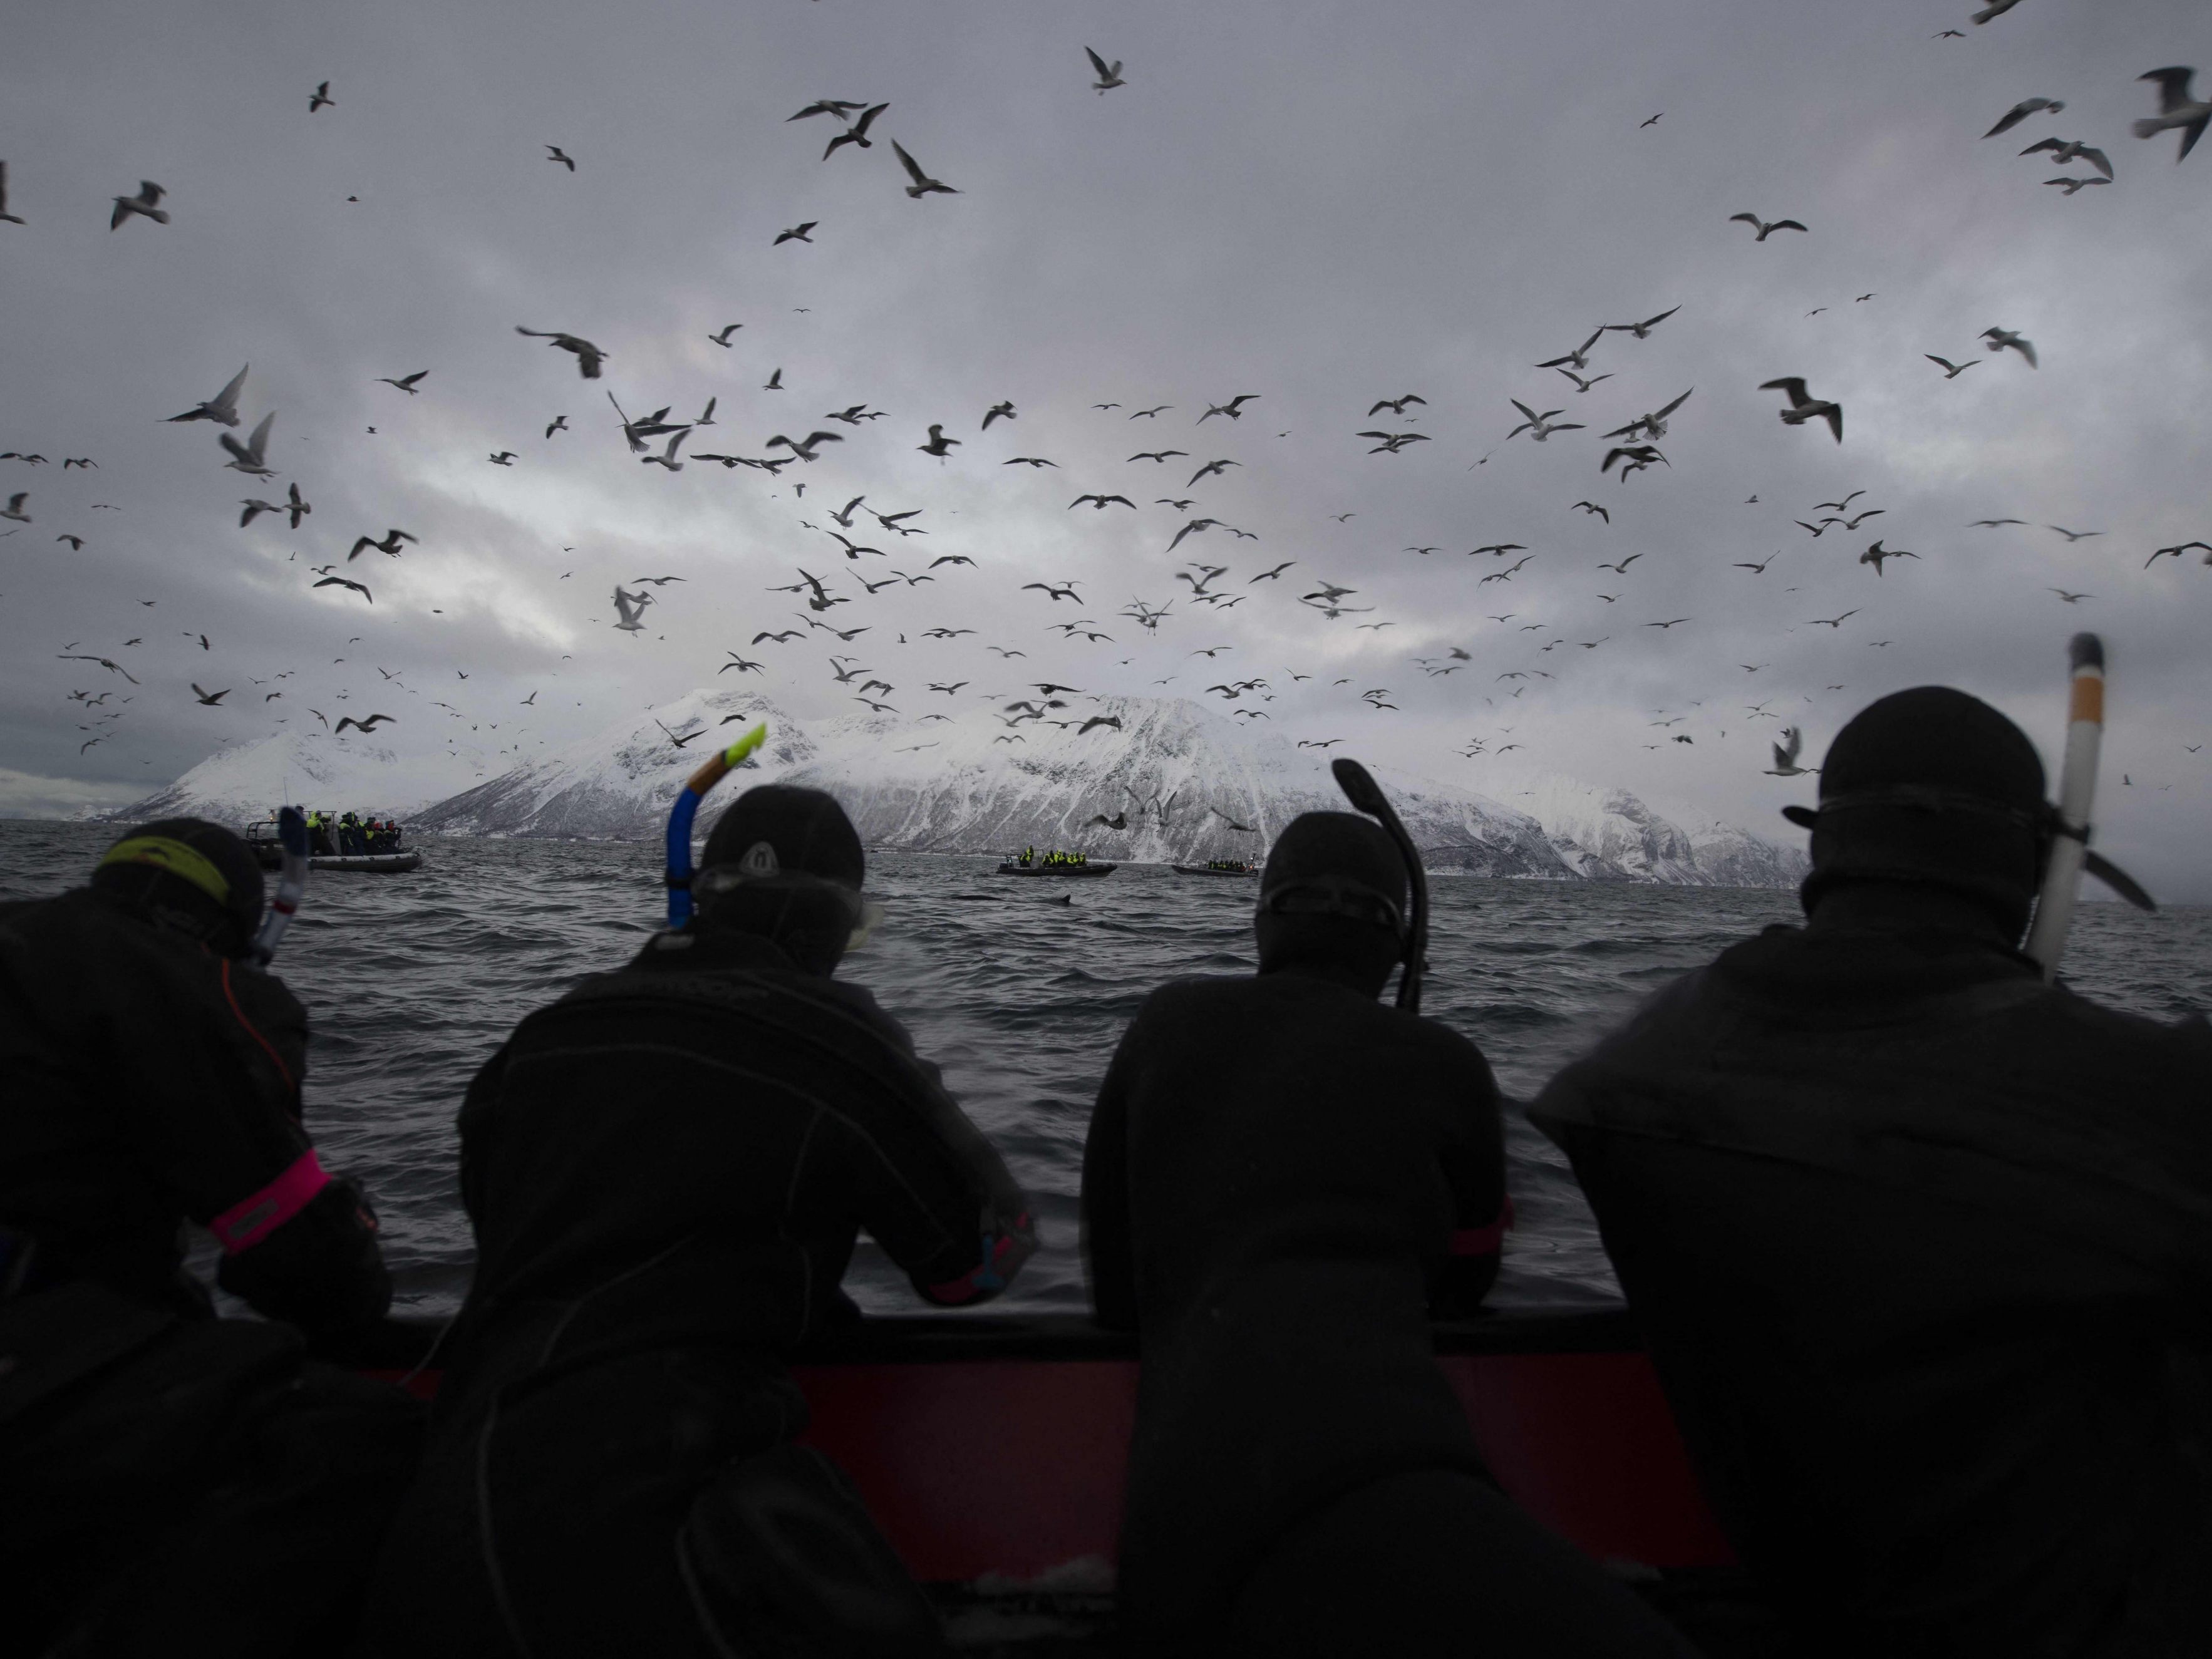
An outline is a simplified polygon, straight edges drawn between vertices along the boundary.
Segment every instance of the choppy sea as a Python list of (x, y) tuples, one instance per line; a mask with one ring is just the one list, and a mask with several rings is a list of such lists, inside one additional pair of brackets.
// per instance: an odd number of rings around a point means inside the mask
[[(404, 878), (317, 875), (275, 967), (311, 1012), (307, 1121), (329, 1166), (362, 1179), (377, 1204), (403, 1310), (436, 1316), (456, 1307), (470, 1279), (472, 1241), (458, 1198), (454, 1117), (466, 1082), (523, 1015), (634, 954), (660, 921), (664, 902), (655, 846), (428, 838), (422, 870)], [(1170, 977), (1252, 972), (1251, 884), (1127, 865), (1109, 878), (1069, 883), (997, 879), (985, 857), (872, 854), (868, 890), (884, 905), (886, 922), (841, 969), (904, 1023), (1035, 1200), (1045, 1243), (1001, 1307), (1073, 1309), (1085, 1305), (1076, 1222), (1081, 1148), (1095, 1091), (1119, 1035), (1149, 989)], [(1560, 1157), (1523, 1119), (1519, 1103), (1652, 990), (1769, 923), (1797, 919), (1793, 893), (1486, 879), (1437, 877), (1425, 1011), (1478, 1043), (1507, 1091), (1510, 1178), (1519, 1212), (1494, 1304), (1591, 1306), (1616, 1294), (1592, 1221)], [(2167, 1020), (2212, 1009), (2212, 908), (2179, 908), (2148, 915), (2097, 902), (2081, 908), (2065, 968), (2076, 988), (2107, 1004)], [(113, 830), (94, 825), (0, 821), (0, 901), (47, 896), (82, 881)], [(864, 1307), (913, 1307), (902, 1279), (865, 1240), (848, 1283)]]

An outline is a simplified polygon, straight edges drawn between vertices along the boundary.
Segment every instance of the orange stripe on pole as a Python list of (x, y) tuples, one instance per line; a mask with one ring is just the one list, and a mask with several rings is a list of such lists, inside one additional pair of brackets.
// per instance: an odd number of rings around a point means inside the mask
[(2087, 722), (2101, 726), (2104, 716), (2104, 682), (2101, 674), (2086, 673), (2076, 676), (2072, 681), (2069, 707), (2069, 722)]

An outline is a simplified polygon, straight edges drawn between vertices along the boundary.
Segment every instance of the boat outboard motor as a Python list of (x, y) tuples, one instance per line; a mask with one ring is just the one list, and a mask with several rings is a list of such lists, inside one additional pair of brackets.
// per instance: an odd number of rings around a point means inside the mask
[(1396, 1006), (1410, 1013), (1419, 1013), (1428, 933), (1428, 897), (1425, 871), (1417, 850), (1395, 812), (1370, 775), (1358, 763), (1346, 757), (1332, 761), (1331, 772), (1354, 809), (1377, 819), (1395, 846), (1407, 868), (1411, 898), (1408, 929)]
[(250, 948), (250, 957), (257, 966), (267, 967), (298, 908), (310, 869), (308, 831), (304, 813), (297, 806), (287, 805), (280, 809), (277, 823), (278, 839), (283, 853), (276, 889)]
[(681, 928), (689, 922), (693, 910), (691, 833), (696, 812), (703, 798), (726, 773), (742, 763), (764, 743), (767, 733), (766, 723), (761, 721), (723, 750), (709, 758), (687, 781), (672, 808), (666, 825), (665, 884), (667, 889), (667, 920), (670, 929)]

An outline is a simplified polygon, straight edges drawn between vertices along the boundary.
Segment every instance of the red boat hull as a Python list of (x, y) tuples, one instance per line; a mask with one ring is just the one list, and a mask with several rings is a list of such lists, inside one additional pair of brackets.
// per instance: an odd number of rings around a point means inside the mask
[[(1133, 1344), (1077, 1316), (981, 1316), (875, 1319), (793, 1366), (813, 1412), (807, 1438), (850, 1474), (913, 1573), (926, 1583), (969, 1583), (991, 1573), (1025, 1580), (1082, 1558), (1114, 1560), (1139, 1370)], [(1624, 1315), (1510, 1315), (1438, 1330), (1439, 1358), (1465, 1406), (1479, 1446), (1500, 1486), (1536, 1520), (1597, 1559), (1665, 1570), (1724, 1565), (1735, 1559), (1701, 1496), (1658, 1383)], [(417, 1393), (434, 1393), (434, 1372), (410, 1380)]]

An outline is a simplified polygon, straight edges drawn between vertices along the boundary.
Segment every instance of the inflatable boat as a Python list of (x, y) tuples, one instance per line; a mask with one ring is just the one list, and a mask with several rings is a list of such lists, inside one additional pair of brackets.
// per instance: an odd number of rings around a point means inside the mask
[(1179, 875), (1236, 878), (1257, 878), (1261, 872), (1258, 866), (1248, 866), (1238, 867), (1218, 867), (1176, 864), (1170, 867)]
[(1098, 863), (1046, 865), (1042, 863), (1025, 866), (1015, 860), (1006, 860), (998, 865), (996, 874), (1005, 876), (1053, 878), (1088, 878), (1109, 876), (1119, 866), (1112, 863)]
[[(793, 1357), (812, 1417), (805, 1440), (833, 1458), (854, 1480), (878, 1522), (918, 1579), (939, 1586), (1109, 1583), (1121, 1518), (1123, 1473), (1135, 1407), (1139, 1359), (1135, 1339), (1073, 1314), (893, 1316), (866, 1319)], [(1626, 1310), (1589, 1312), (1518, 1311), (1436, 1328), (1437, 1350), (1495, 1480), (1535, 1520), (1631, 1579), (1729, 1567), (1734, 1559), (1698, 1488), (1679, 1434)], [(432, 1350), (436, 1326), (397, 1320), (386, 1328), (392, 1347), (363, 1367), (428, 1399), (437, 1392), (438, 1371), (416, 1368)]]
[[(349, 872), (374, 874), (395, 874), (410, 872), (421, 866), (422, 854), (414, 850), (357, 854), (313, 854), (308, 862), (313, 872)], [(274, 870), (282, 866), (282, 848), (276, 842), (258, 841), (252, 842), (258, 860), (264, 869)]]

